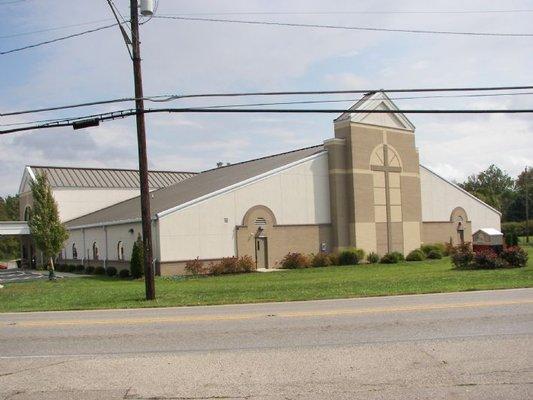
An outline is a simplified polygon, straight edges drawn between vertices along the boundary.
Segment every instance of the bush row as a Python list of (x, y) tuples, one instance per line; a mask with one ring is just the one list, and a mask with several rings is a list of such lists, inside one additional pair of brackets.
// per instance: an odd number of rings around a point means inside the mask
[(130, 273), (128, 269), (123, 269), (119, 271), (114, 267), (107, 267), (107, 269), (101, 266), (96, 267), (90, 266), (84, 267), (83, 265), (65, 264), (59, 264), (55, 266), (55, 270), (61, 272), (67, 272), (84, 274), (105, 275), (112, 277), (117, 275), (121, 278), (126, 278), (130, 277)]
[(185, 266), (185, 270), (192, 275), (220, 275), (224, 274), (247, 273), (252, 272), (256, 270), (256, 265), (252, 257), (247, 255), (240, 257), (226, 257), (217, 262), (210, 262), (206, 265), (201, 261), (198, 258), (187, 262)]
[(394, 252), (388, 253), (380, 257), (379, 255), (373, 252), (369, 253), (365, 259), (365, 251), (355, 248), (343, 250), (337, 253), (320, 253), (307, 255), (296, 252), (287, 254), (280, 262), (282, 268), (291, 269), (314, 267), (320, 267), (340, 265), (356, 265), (365, 260), (368, 263), (372, 264), (376, 263), (391, 264), (397, 263), (403, 261), (422, 261), (426, 259), (440, 259), (445, 255), (449, 255), (451, 250), (452, 246), (439, 243), (433, 244), (426, 244), (412, 251), (404, 258), (403, 254), (399, 252)]
[(506, 268), (523, 267), (527, 266), (528, 256), (527, 252), (518, 246), (511, 246), (503, 249), (499, 254), (490, 249), (474, 252), (472, 250), (469, 243), (465, 243), (454, 248), (452, 254), (452, 262), (457, 269), (487, 269)]

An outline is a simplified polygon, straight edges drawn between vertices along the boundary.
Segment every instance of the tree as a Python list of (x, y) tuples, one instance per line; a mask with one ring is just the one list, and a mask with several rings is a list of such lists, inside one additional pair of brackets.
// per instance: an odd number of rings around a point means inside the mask
[(528, 186), (527, 194), (528, 200), (528, 211), (530, 220), (533, 216), (533, 168), (529, 167), (520, 173), (516, 181), (516, 194), (507, 211), (507, 220), (512, 221), (524, 221), (526, 218), (526, 182)]
[(59, 219), (58, 208), (45, 174), (41, 174), (30, 184), (33, 200), (33, 210), (29, 222), (30, 232), (37, 248), (41, 250), (48, 261), (49, 276), (50, 280), (55, 279), (53, 257), (60, 252), (64, 243), (68, 238), (68, 233), (66, 229)]
[(471, 193), (486, 203), (501, 211), (505, 215), (507, 209), (513, 200), (515, 195), (515, 182), (508, 174), (493, 164), (485, 170), (476, 175), (469, 176), (465, 182), (459, 184), (460, 187)]
[[(0, 196), (0, 221), (15, 221), (19, 220), (19, 201), (18, 194), (14, 196), (7, 196), (5, 199)], [(16, 258), (20, 251), (20, 238), (13, 236), (7, 236), (3, 237), (0, 237), (0, 259), (9, 259)]]
[(130, 264), (131, 275), (135, 279), (142, 277), (144, 273), (144, 262), (143, 247), (143, 243), (140, 233), (138, 237), (133, 246), (131, 259)]

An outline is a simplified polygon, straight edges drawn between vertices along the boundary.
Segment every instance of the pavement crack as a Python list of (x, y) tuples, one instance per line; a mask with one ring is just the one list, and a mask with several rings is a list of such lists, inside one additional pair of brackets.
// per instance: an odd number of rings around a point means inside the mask
[(46, 368), (70, 362), (67, 360), (64, 361), (58, 362), (45, 365), (46, 366), (39, 366), (27, 368), (15, 371), (4, 373), (0, 373), (0, 377), (10, 376), (13, 375), (24, 372)]

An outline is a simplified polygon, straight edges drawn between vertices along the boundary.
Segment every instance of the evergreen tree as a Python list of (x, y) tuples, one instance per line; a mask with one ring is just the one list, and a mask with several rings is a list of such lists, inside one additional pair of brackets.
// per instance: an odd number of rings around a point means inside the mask
[(131, 259), (130, 264), (130, 269), (131, 274), (134, 279), (138, 279), (144, 275), (144, 263), (143, 244), (142, 239), (140, 233), (137, 239), (133, 246)]
[(48, 262), (49, 276), (50, 280), (55, 279), (54, 268), (54, 256), (58, 254), (62, 248), (64, 243), (68, 238), (68, 233), (64, 226), (59, 219), (58, 208), (45, 174), (41, 174), (36, 177), (35, 181), (30, 183), (33, 200), (33, 209), (29, 223), (30, 231), (35, 244), (43, 253), (45, 258)]

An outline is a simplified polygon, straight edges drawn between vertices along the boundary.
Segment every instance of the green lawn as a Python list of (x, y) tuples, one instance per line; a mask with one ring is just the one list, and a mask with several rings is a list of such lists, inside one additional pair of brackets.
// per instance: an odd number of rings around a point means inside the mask
[(144, 302), (144, 281), (127, 281), (104, 277), (67, 278), (54, 282), (44, 281), (8, 284), (0, 292), (0, 312), (18, 311), (58, 310), (177, 306), (304, 300), (407, 294), (530, 287), (533, 287), (533, 248), (529, 248), (530, 259), (527, 268), (515, 269), (465, 271), (453, 270), (448, 257), (441, 260), (405, 263), (394, 265), (365, 265), (321, 268), (213, 277), (157, 278), (156, 282), (157, 300), (153, 302)]

